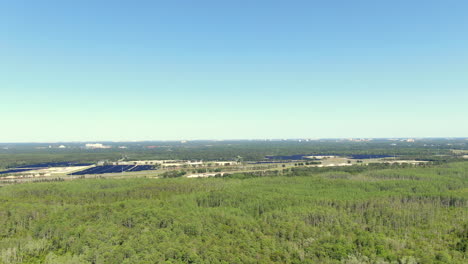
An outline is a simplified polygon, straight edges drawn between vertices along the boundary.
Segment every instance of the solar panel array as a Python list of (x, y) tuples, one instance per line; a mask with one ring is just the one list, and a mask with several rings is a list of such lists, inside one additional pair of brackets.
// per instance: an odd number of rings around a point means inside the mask
[(82, 163), (64, 162), (57, 162), (53, 163), (44, 163), (28, 165), (25, 165), (17, 167), (18, 169), (23, 168), (39, 168), (58, 167), (63, 167), (82, 166), (89, 166), (94, 164), (92, 163)]
[(356, 155), (351, 155), (351, 158), (354, 159), (367, 159), (384, 158), (392, 157), (394, 156), (384, 155), (363, 155), (360, 154)]
[(130, 172), (143, 171), (148, 170), (152, 170), (154, 166), (148, 165), (104, 165), (102, 166), (98, 166), (90, 168), (80, 171), (69, 174), (70, 175), (76, 175), (95, 174), (115, 173)]
[(11, 170), (1, 171), (0, 170), (0, 174), (6, 174), (13, 173), (22, 172), (34, 170), (35, 169), (9, 169)]
[(134, 166), (134, 168), (132, 168), (129, 170), (127, 171), (131, 171), (134, 172), (139, 171), (152, 170), (153, 168), (153, 166), (151, 165), (137, 165), (139, 166)]
[(266, 156), (266, 158), (272, 160), (270, 159), (279, 160), (302, 160), (304, 156), (307, 156), (305, 155), (292, 155), (288, 156)]

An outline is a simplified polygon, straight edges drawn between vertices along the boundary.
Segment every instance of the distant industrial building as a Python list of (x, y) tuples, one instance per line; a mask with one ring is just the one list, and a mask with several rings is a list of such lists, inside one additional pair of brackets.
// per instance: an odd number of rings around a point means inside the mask
[(106, 146), (100, 143), (89, 143), (84, 146), (88, 149), (106, 149), (111, 148), (110, 146)]

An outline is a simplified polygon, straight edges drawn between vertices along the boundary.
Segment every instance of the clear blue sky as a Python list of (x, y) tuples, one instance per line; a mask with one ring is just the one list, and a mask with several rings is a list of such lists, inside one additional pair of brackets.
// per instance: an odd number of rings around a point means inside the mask
[(195, 139), (358, 137), (431, 137), (468, 136), (468, 1), (434, 0), (351, 1), (345, 0), (302, 1), (246, 0), (227, 1), (213, 0), (182, 1), (48, 0), (36, 1), (0, 0), (0, 142)]

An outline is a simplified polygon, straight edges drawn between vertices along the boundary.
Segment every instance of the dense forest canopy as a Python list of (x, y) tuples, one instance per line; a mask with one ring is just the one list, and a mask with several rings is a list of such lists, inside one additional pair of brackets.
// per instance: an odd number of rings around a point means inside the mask
[(33, 183), (0, 187), (0, 263), (466, 263), (468, 250), (468, 162), (458, 162), (435, 166), (351, 171), (290, 171), (277, 176), (233, 175), (223, 178), (193, 179), (93, 179), (46, 183)]

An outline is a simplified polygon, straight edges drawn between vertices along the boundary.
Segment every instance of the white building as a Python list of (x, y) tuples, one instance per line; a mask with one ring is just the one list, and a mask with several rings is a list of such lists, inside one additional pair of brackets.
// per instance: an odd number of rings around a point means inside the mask
[(85, 145), (86, 148), (91, 149), (105, 149), (110, 148), (110, 146), (106, 146), (100, 143), (89, 143)]

